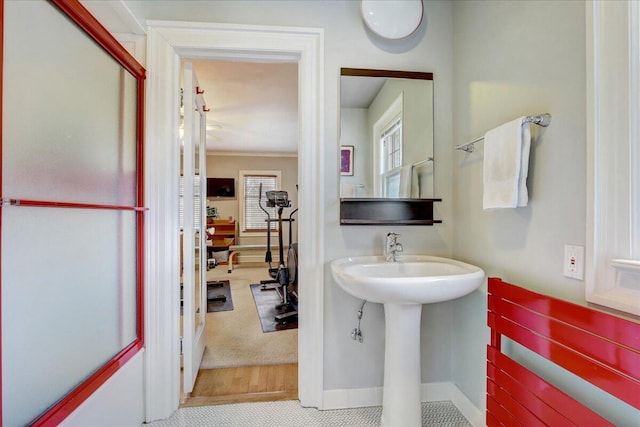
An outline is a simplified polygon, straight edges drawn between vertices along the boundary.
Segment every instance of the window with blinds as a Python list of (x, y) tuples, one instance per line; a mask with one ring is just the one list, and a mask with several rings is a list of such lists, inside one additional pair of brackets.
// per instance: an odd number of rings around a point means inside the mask
[(400, 197), (400, 169), (402, 165), (402, 118), (401, 116), (393, 120), (389, 126), (383, 131), (380, 138), (381, 145), (383, 152), (382, 183), (383, 197)]
[(402, 166), (402, 119), (399, 117), (382, 133), (381, 138), (382, 146), (385, 152), (385, 157), (384, 173)]
[[(199, 175), (194, 176), (194, 230), (200, 230), (201, 219), (202, 211), (201, 213), (200, 187), (201, 181)], [(179, 184), (179, 211), (180, 229), (182, 230), (184, 227), (184, 178), (181, 174)]]
[[(259, 201), (260, 187), (262, 184), (262, 196), (261, 205), (268, 211), (271, 218), (276, 218), (276, 207), (270, 208), (266, 206), (266, 192), (276, 190), (280, 188), (280, 171), (240, 171), (240, 175), (242, 208), (241, 216), (242, 220), (242, 230), (249, 232), (258, 232), (267, 230), (266, 213), (260, 208)], [(271, 230), (277, 230), (276, 223), (271, 223)]]

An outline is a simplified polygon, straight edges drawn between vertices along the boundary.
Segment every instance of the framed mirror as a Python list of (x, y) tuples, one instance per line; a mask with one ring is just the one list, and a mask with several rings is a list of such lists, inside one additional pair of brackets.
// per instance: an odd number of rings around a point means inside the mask
[(340, 79), (340, 199), (357, 198), (413, 199), (430, 199), (434, 197), (434, 158), (433, 77), (433, 73), (347, 68), (342, 68)]

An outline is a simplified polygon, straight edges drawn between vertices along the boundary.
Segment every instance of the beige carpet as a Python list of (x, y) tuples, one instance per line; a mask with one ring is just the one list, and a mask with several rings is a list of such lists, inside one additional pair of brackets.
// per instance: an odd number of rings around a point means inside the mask
[(298, 363), (297, 345), (298, 329), (263, 333), (261, 327), (254, 301), (249, 285), (268, 278), (267, 268), (262, 267), (258, 268), (239, 265), (235, 267), (232, 273), (228, 275), (226, 265), (221, 265), (207, 272), (207, 280), (229, 280), (234, 308), (232, 311), (206, 313), (206, 327), (205, 331), (206, 347), (202, 362), (201, 369), (208, 369), (224, 367), (293, 363)]

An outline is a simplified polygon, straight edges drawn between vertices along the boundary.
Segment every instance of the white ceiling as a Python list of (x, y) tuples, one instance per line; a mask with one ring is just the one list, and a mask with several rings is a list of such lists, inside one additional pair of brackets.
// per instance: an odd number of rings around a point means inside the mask
[[(207, 150), (228, 153), (268, 153), (294, 155), (298, 152), (297, 91), (298, 86), (297, 63), (256, 63), (225, 61), (192, 60), (201, 87), (205, 90), (204, 97), (210, 111), (206, 117), (210, 129), (207, 133)], [(120, 2), (80, 0), (112, 33), (126, 33), (145, 34), (144, 28), (131, 15), (128, 9), (123, 9)], [(358, 108), (367, 108), (383, 82), (375, 78), (342, 77), (349, 83), (341, 87), (341, 103), (343, 107)]]
[(350, 76), (340, 76), (340, 104), (342, 108), (368, 108), (371, 104), (386, 81), (387, 77), (372, 77)]
[(200, 87), (205, 91), (203, 95), (208, 109), (207, 118), (207, 152), (296, 154), (298, 150), (298, 76), (297, 63), (260, 63), (202, 60), (184, 60), (193, 64)]

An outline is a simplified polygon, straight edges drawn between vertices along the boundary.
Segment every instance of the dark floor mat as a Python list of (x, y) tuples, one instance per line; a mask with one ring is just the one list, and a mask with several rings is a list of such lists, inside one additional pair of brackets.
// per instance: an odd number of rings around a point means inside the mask
[(279, 294), (276, 290), (262, 290), (262, 284), (252, 284), (250, 286), (261, 324), (264, 333), (298, 328), (298, 321), (297, 316), (290, 318), (287, 322), (283, 324), (275, 320), (275, 317), (282, 313), (275, 307), (281, 302)]
[(231, 295), (230, 284), (228, 280), (223, 280), (219, 281), (207, 281), (207, 312), (229, 311), (234, 309)]

